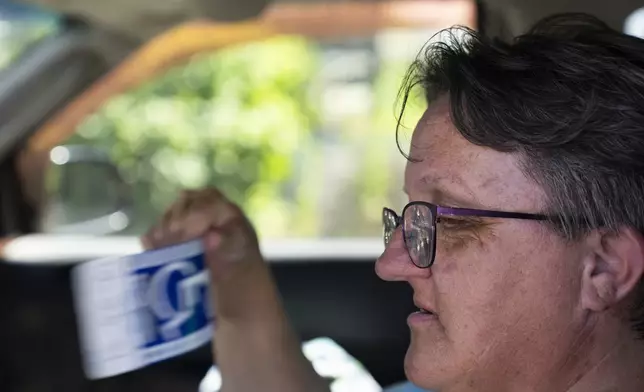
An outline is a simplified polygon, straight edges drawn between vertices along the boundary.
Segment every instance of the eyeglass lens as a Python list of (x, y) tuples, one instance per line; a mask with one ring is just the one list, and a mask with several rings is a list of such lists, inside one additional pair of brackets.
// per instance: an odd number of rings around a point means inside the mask
[[(417, 266), (423, 268), (427, 268), (433, 263), (435, 242), (435, 221), (432, 210), (427, 205), (419, 204), (410, 204), (404, 209), (402, 220), (404, 241), (412, 262)], [(385, 246), (388, 245), (399, 222), (399, 218), (395, 212), (388, 209), (383, 209), (384, 238)]]

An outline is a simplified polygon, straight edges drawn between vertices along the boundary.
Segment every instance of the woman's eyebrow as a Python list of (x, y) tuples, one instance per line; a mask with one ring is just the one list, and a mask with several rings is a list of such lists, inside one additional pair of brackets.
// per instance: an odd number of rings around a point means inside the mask
[[(438, 176), (431, 174), (427, 174), (419, 179), (413, 186), (419, 193), (425, 194), (433, 196), (431, 202), (444, 206), (448, 206), (460, 208), (485, 208), (478, 200), (470, 188), (458, 177), (452, 175), (448, 176)], [(446, 188), (445, 184), (457, 184), (467, 196), (461, 195)], [(402, 191), (409, 196), (409, 190), (405, 185)]]

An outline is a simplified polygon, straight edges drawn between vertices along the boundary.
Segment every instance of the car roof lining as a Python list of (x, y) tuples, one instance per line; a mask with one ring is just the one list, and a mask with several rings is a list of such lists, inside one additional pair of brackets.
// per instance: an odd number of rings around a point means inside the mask
[[(198, 19), (206, 19), (223, 22), (238, 21), (260, 17), (271, 6), (279, 5), (346, 4), (351, 2), (344, 0), (177, 0), (160, 2), (156, 0), (20, 0), (24, 3), (50, 9), (63, 14), (78, 16), (93, 25), (142, 43), (179, 24)], [(600, 17), (615, 28), (621, 28), (626, 15), (643, 6), (639, 0), (566, 0), (480, 0), (475, 2), (501, 17), (488, 19), (496, 25), (488, 26), (490, 31), (499, 30), (498, 22), (505, 24), (508, 31), (514, 35), (523, 32), (536, 21), (547, 15), (558, 12), (581, 11), (592, 13)], [(381, 2), (374, 0), (361, 0), (359, 4), (376, 4)], [(442, 0), (441, 4), (455, 0)]]

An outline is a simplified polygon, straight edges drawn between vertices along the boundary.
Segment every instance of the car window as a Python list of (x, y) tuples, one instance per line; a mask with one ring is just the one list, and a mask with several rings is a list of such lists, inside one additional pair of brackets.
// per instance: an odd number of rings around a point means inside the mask
[[(445, 25), (421, 29), (384, 29), (367, 36), (320, 40), (294, 35), (283, 35), (201, 55), (134, 90), (112, 99), (80, 126), (68, 144), (96, 146), (107, 151), (133, 190), (134, 199), (127, 227), (119, 233), (141, 234), (154, 222), (182, 188), (215, 186), (243, 207), (255, 225), (261, 238), (375, 237), (381, 235), (381, 212), (383, 205), (398, 209), (406, 202), (401, 189), (405, 161), (396, 144), (396, 96), (406, 69), (428, 38)], [(400, 137), (403, 148), (422, 109), (421, 100), (412, 100)], [(82, 184), (83, 178), (74, 178), (75, 184)]]
[(45, 38), (53, 35), (60, 31), (61, 24), (60, 19), (56, 14), (48, 12), (42, 9), (25, 5), (8, 2), (0, 2), (0, 70), (5, 68), (20, 57), (27, 50), (40, 41)]
[(635, 36), (640, 38), (644, 38), (644, 7), (635, 10), (628, 15), (624, 22), (624, 33)]

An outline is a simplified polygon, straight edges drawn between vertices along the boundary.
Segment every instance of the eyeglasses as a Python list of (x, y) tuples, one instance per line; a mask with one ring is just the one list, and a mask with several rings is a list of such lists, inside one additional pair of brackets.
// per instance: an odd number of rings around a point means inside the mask
[(388, 208), (383, 208), (384, 242), (388, 246), (395, 230), (402, 225), (403, 239), (412, 263), (420, 268), (428, 268), (433, 265), (436, 251), (436, 226), (442, 216), (472, 216), (496, 218), (535, 220), (547, 220), (548, 216), (537, 214), (458, 208), (444, 207), (421, 201), (409, 202), (404, 208), (402, 216), (398, 216), (396, 212)]

